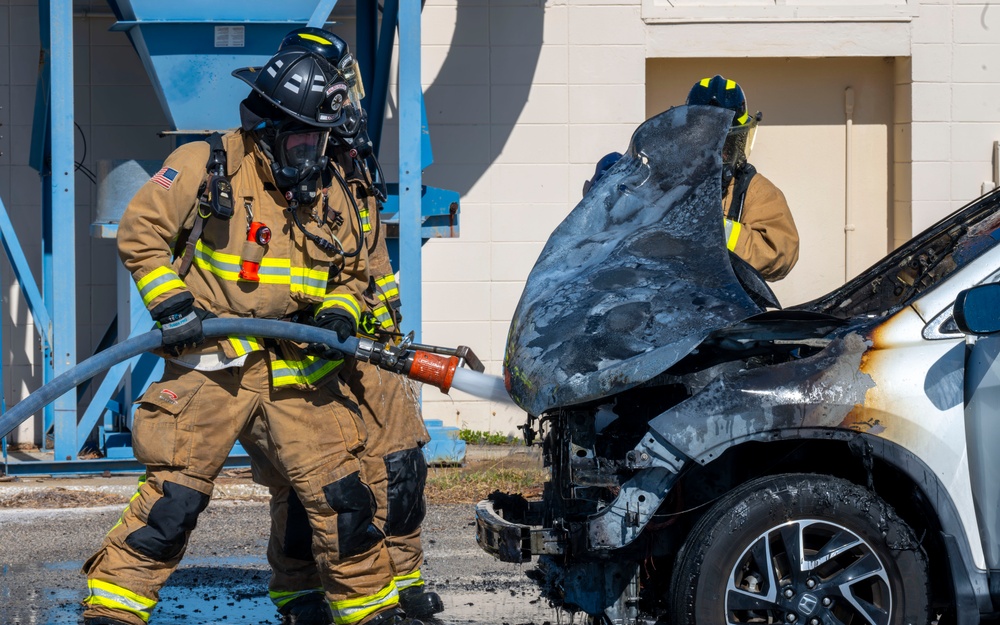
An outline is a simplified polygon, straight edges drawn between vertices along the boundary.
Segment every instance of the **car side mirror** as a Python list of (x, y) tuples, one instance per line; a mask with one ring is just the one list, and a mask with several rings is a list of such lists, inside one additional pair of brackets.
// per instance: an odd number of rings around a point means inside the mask
[(954, 305), (954, 318), (959, 329), (966, 334), (984, 335), (1000, 332), (1000, 283), (987, 283), (960, 292)]

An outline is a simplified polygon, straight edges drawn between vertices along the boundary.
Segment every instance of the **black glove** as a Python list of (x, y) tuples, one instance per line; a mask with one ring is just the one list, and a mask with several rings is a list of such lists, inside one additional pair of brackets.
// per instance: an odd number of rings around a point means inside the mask
[(188, 293), (182, 293), (169, 299), (154, 310), (154, 317), (160, 326), (162, 335), (162, 345), (166, 353), (173, 356), (179, 356), (184, 349), (197, 346), (205, 340), (202, 328), (202, 320), (216, 316), (214, 314), (195, 308), (193, 296)]
[[(342, 342), (355, 335), (357, 331), (355, 320), (345, 311), (337, 308), (320, 312), (315, 321), (318, 327), (335, 332), (338, 338)], [(341, 360), (346, 356), (339, 346), (323, 343), (313, 343), (307, 346), (307, 352), (327, 360)]]

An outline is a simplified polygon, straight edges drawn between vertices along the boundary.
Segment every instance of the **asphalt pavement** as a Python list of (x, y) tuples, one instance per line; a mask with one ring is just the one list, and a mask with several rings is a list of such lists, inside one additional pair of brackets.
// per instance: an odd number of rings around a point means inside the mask
[[(149, 625), (277, 625), (281, 621), (267, 598), (268, 569), (265, 554), (268, 524), (267, 503), (245, 499), (213, 501), (201, 516), (183, 561), (164, 589)], [(0, 625), (78, 625), (86, 581), (79, 569), (121, 514), (122, 505), (52, 509), (10, 508), (0, 499)], [(475, 541), (474, 513), (472, 505), (431, 505), (424, 526), (425, 563), (422, 568), (431, 588), (441, 595), (447, 610), (440, 617), (443, 624), (538, 625), (571, 621), (567, 615), (551, 608), (524, 574), (531, 565), (502, 564), (480, 550)]]

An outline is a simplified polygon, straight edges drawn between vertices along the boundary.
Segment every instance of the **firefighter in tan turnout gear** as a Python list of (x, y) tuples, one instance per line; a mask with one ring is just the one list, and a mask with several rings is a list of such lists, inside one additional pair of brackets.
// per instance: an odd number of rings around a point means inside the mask
[(775, 281), (783, 279), (797, 262), (799, 243), (797, 230), (784, 195), (772, 182), (759, 173), (747, 160), (761, 113), (751, 116), (748, 111), (746, 98), (742, 89), (735, 81), (717, 75), (711, 78), (704, 78), (692, 86), (687, 99), (687, 105), (712, 105), (732, 110), (734, 114), (732, 124), (723, 148), (723, 203), (727, 248), (754, 267), (766, 280)]
[[(399, 593), (399, 603), (407, 615), (419, 618), (429, 617), (443, 610), (442, 599), (434, 592), (426, 591), (420, 568), (423, 558), (419, 529), (425, 514), (424, 491), (427, 468), (421, 447), (430, 440), (421, 416), (416, 390), (405, 377), (383, 372), (371, 364), (352, 360), (345, 364), (343, 373), (358, 404), (369, 434), (368, 443), (362, 455), (363, 473), (377, 500), (376, 524), (384, 533), (395, 572), (394, 581)], [(368, 267), (371, 278), (363, 295), (360, 333), (385, 341), (398, 337), (399, 296), (379, 217), (379, 197), (385, 197), (373, 181), (366, 162), (373, 158), (363, 110), (356, 109), (345, 123), (331, 130), (328, 154), (332, 162), (332, 188), (344, 188), (353, 208), (357, 209), (369, 254)], [(288, 625), (326, 625), (336, 620), (321, 600), (320, 573), (308, 539), (311, 530), (302, 505), (295, 492), (264, 457), (253, 462), (255, 480), (270, 487), (272, 526), (267, 555), (273, 571), (269, 591), (271, 599), (280, 609), (287, 601), (298, 600), (303, 609), (285, 619)], [(290, 32), (280, 47), (306, 47), (339, 67), (352, 57), (345, 41), (322, 29), (303, 28)], [(243, 444), (248, 450), (255, 449), (263, 431), (255, 427)]]
[[(694, 84), (685, 104), (719, 106), (733, 111), (733, 121), (723, 148), (723, 174), (722, 178), (725, 243), (729, 250), (751, 265), (768, 281), (776, 281), (786, 277), (798, 260), (799, 240), (796, 226), (784, 195), (773, 183), (762, 175), (747, 161), (761, 114), (749, 115), (745, 95), (739, 84), (720, 75), (705, 78)], [(584, 183), (584, 195), (623, 155), (613, 151), (598, 162), (593, 178)]]
[[(364, 289), (368, 287), (367, 255), (346, 195), (320, 192), (329, 130), (345, 122), (345, 111), (359, 102), (346, 70), (304, 48), (290, 47), (273, 56), (259, 73), (248, 68), (233, 73), (253, 88), (241, 105), (241, 128), (216, 142), (195, 142), (179, 147), (131, 201), (119, 225), (119, 252), (153, 318), (160, 323), (167, 362), (163, 377), (140, 398), (133, 429), (134, 455), (148, 467), (135, 496), (84, 568), (88, 581), (84, 625), (144, 625), (154, 611), (160, 589), (180, 562), (199, 515), (209, 503), (214, 481), (238, 436), (253, 429), (264, 433), (254, 454), (267, 459), (290, 485), (310, 526), (310, 545), (327, 605), (339, 623), (386, 625), (412, 622), (400, 613), (391, 560), (375, 517), (375, 497), (364, 480), (361, 458), (367, 431), (340, 373), (343, 355), (328, 346), (304, 346), (252, 337), (205, 341), (200, 322), (208, 315), (297, 320), (332, 329), (342, 339), (356, 332)], [(281, 613), (292, 621), (300, 603), (294, 600), (284, 603)]]

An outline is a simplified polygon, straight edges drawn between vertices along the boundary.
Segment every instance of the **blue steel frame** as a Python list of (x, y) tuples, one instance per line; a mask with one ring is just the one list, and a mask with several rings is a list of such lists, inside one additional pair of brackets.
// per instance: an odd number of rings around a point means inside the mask
[[(37, 286), (4, 205), (0, 200), (0, 240), (5, 248), (40, 335), (44, 358), (43, 381), (47, 382), (76, 364), (76, 312), (75, 193), (73, 94), (73, 0), (39, 1), (40, 38), (42, 51), (31, 146), (31, 162), (42, 178), (43, 246), (41, 292)], [(394, 30), (399, 30), (399, 130), (400, 162), (398, 196), (387, 203), (386, 212), (391, 221), (397, 212), (402, 298), (406, 323), (420, 341), (421, 313), (421, 243), (428, 237), (457, 235), (457, 193), (422, 186), (422, 171), (432, 160), (420, 75), (420, 42), (421, 2), (384, 0), (380, 26), (378, 0), (357, 0), (357, 52), (366, 83), (373, 86), (365, 104), (370, 113), (372, 139), (378, 151), (387, 97)], [(68, 393), (44, 410), (44, 434), (55, 429), (55, 446), (53, 463), (31, 463), (33, 472), (77, 473), (133, 466), (126, 458), (87, 463), (85, 471), (73, 461), (93, 428), (99, 425), (102, 437), (110, 422), (98, 423), (108, 410), (122, 410), (115, 396), (126, 372), (131, 371), (133, 383), (143, 388), (155, 368), (148, 363), (128, 362), (114, 367), (96, 389), (91, 403), (78, 420), (76, 393)], [(318, 0), (308, 25), (322, 28), (338, 0)], [(136, 310), (134, 328), (119, 328), (120, 338), (144, 329), (139, 320), (149, 320)], [(202, 0), (181, 0), (175, 7), (199, 10)], [(1, 449), (7, 459), (5, 438)], [(0, 411), (4, 400), (0, 388)]]
[[(0, 225), (5, 246), (43, 342), (43, 383), (76, 365), (75, 193), (73, 90), (73, 0), (53, 0), (39, 3), (39, 20), (41, 51), (40, 75), (37, 82), (30, 162), (38, 170), (42, 180), (42, 288), (39, 292), (5, 208)], [(78, 450), (76, 432), (76, 393), (72, 392), (59, 398), (43, 412), (43, 436), (54, 426), (56, 439), (55, 458), (74, 459)]]
[(421, 280), (422, 276), (421, 234), (422, 220), (421, 202), (422, 188), (422, 117), (423, 103), (421, 79), (420, 31), (421, 23), (421, 2), (403, 2), (399, 10), (399, 144), (400, 148), (399, 169), (399, 209), (400, 291), (403, 318), (409, 322), (417, 342), (421, 342), (422, 308)]

